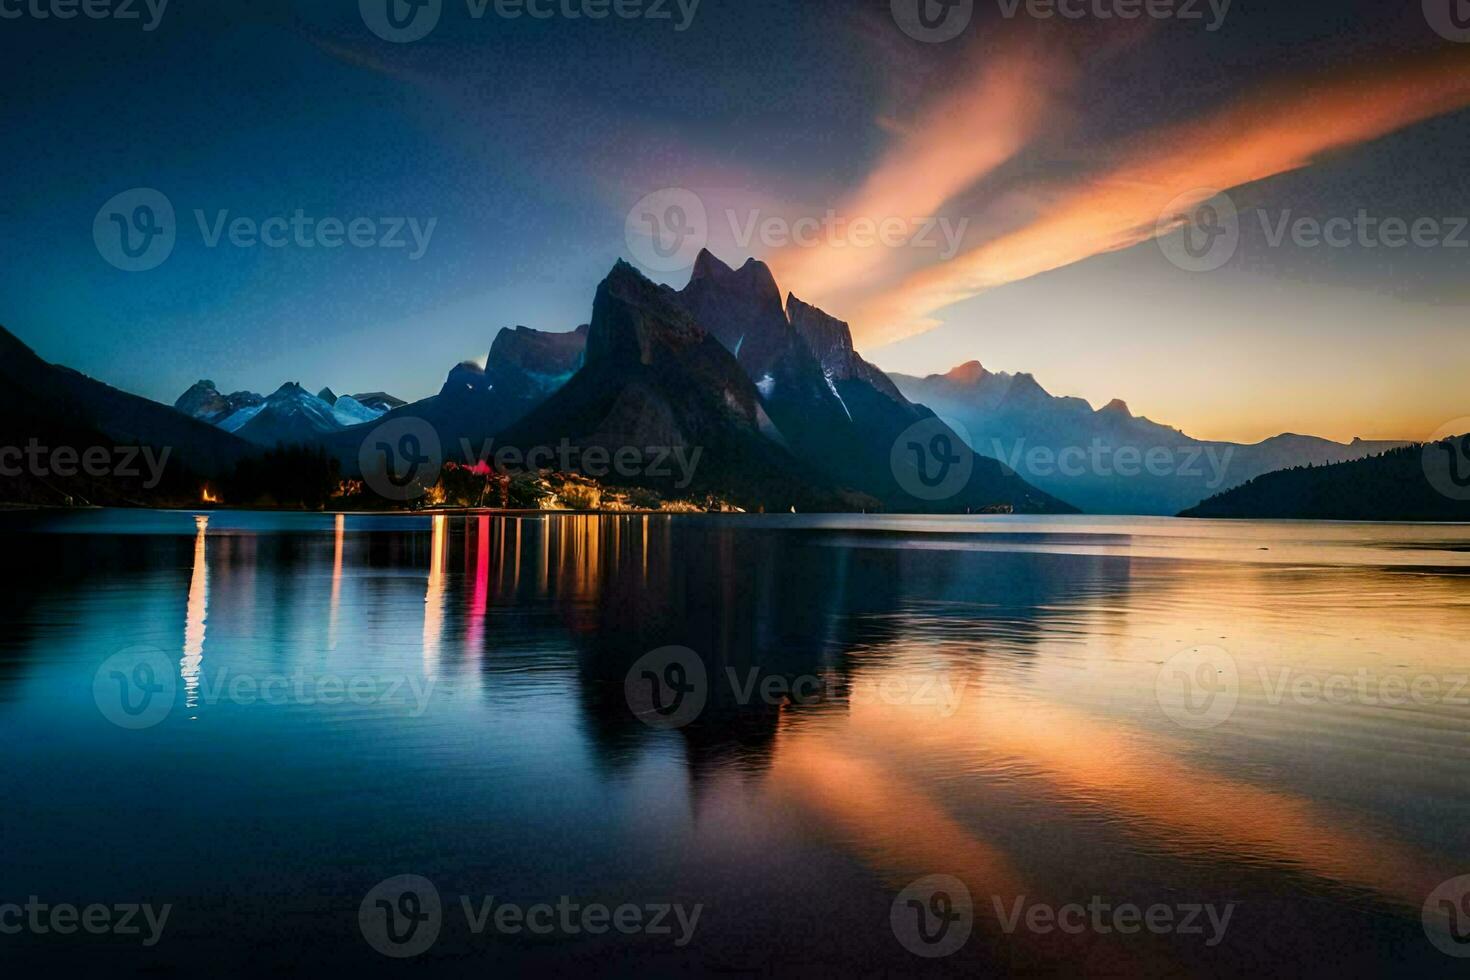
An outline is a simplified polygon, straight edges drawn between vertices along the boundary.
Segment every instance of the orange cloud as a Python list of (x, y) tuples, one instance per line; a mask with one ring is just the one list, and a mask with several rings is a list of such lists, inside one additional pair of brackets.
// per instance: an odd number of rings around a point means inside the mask
[[(1035, 136), (1059, 95), (1075, 75), (1069, 60), (1034, 44), (1014, 44), (994, 55), (981, 58), (979, 68), (947, 95), (926, 108), (910, 126), (885, 121), (887, 127), (900, 129), (901, 140), (885, 154), (857, 191), (834, 210), (845, 220), (921, 219), (936, 216), (943, 204), (1007, 162)], [(835, 248), (791, 247), (769, 258), (779, 281), (798, 283), (805, 296), (822, 299), (868, 281), (871, 272), (890, 257), (882, 246)]]
[(1371, 69), (1272, 86), (1203, 119), (1142, 137), (1108, 172), (1065, 189), (1036, 220), (947, 262), (923, 269), (864, 303), (851, 320), (860, 342), (876, 347), (932, 327), (932, 313), (990, 289), (1069, 265), (1104, 252), (1125, 248), (1156, 237), (1161, 212), (1177, 198), (1203, 188), (1226, 190), (1307, 166), (1326, 152), (1375, 139), (1424, 120), (1470, 105), (1470, 77), (1465, 50), (1456, 48)]

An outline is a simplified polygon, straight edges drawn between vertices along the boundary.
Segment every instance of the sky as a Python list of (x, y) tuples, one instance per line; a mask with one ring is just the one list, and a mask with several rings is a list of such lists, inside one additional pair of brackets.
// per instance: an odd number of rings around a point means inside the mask
[(701, 245), (735, 265), (752, 255), (772, 263), (782, 287), (852, 323), (859, 350), (886, 370), (929, 375), (974, 359), (997, 371), (1028, 371), (1053, 393), (1128, 402), (1134, 411), (1201, 437), (1252, 441), (1289, 430), (1338, 438), (1423, 438), (1469, 413), (1470, 203), (1470, 31), (1456, 29), (1449, 0), (1157, 2), (1175, 16), (1124, 18), (1131, 0), (1070, 0), (1063, 17), (1032, 1), (962, 0), (933, 35), (912, 16), (920, 0), (623, 0), (596, 19), (597, 0), (520, 1), (432, 0), (422, 10), (391, 0), (414, 41), (395, 31), (384, 0), (139, 1), (111, 16), (58, 18), (54, 0), (0, 0), (0, 127), (7, 194), (0, 202), (0, 321), (48, 359), (167, 403), (201, 377), (229, 390), (271, 391), (287, 380), (343, 392), (386, 390), (409, 400), (435, 393), (455, 362), (483, 358), (502, 326), (567, 330), (587, 321), (596, 284), (620, 257), (679, 287)]

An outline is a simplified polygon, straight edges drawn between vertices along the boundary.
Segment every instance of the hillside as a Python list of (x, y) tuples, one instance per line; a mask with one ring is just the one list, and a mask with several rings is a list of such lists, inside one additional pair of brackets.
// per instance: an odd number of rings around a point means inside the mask
[[(1456, 499), (1436, 488), (1458, 474), (1450, 470), (1452, 454), (1463, 453), (1470, 436), (1426, 446), (1409, 446), (1364, 459), (1328, 465), (1299, 467), (1266, 474), (1183, 512), (1181, 517), (1214, 518), (1300, 519), (1356, 521), (1389, 521), (1470, 522), (1470, 499)], [(1428, 474), (1436, 474), (1432, 484)]]

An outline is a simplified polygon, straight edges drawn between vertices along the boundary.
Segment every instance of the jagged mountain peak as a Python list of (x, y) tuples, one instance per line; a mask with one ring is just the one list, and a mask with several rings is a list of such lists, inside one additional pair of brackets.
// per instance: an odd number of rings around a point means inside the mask
[(1115, 398), (1099, 410), (1099, 414), (1119, 415), (1125, 418), (1132, 418), (1134, 417), (1127, 403), (1121, 399)]
[(704, 279), (725, 279), (734, 276), (734, 269), (725, 263), (706, 248), (702, 248), (696, 257), (690, 281)]
[(705, 248), (698, 256), (689, 282), (682, 292), (687, 294), (692, 291), (698, 292), (701, 285), (719, 286), (722, 291), (743, 294), (749, 298), (758, 300), (767, 308), (782, 308), (779, 288), (773, 272), (767, 264), (753, 257), (748, 258), (737, 270), (721, 260)]
[(597, 289), (592, 320), (587, 335), (585, 361), (589, 364), (603, 360), (653, 362), (659, 350), (681, 349), (701, 342), (707, 335), (680, 303), (678, 292), (654, 283), (625, 261), (619, 260)]

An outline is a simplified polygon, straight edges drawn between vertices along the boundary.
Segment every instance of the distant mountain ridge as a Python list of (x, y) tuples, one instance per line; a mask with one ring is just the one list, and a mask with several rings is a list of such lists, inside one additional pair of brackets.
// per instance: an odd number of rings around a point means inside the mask
[(1288, 433), (1251, 445), (1196, 439), (1178, 429), (1134, 415), (1120, 398), (1095, 411), (1085, 399), (1050, 395), (1031, 374), (994, 373), (972, 360), (945, 374), (920, 378), (898, 374), (891, 376), (902, 392), (963, 426), (975, 451), (1004, 461), (1028, 481), (1093, 513), (1172, 515), (1264, 473), (1300, 465), (1344, 462), (1399, 447), (1405, 442), (1355, 440), (1350, 444)]
[(185, 414), (240, 436), (253, 444), (268, 447), (280, 444), (300, 444), (317, 442), (324, 435), (376, 420), (388, 412), (387, 405), (404, 405), (402, 401), (380, 392), (351, 396), (338, 396), (328, 387), (313, 395), (297, 382), (286, 383), (268, 397), (245, 390), (222, 396), (212, 380), (198, 381), (176, 401), (174, 407)]

